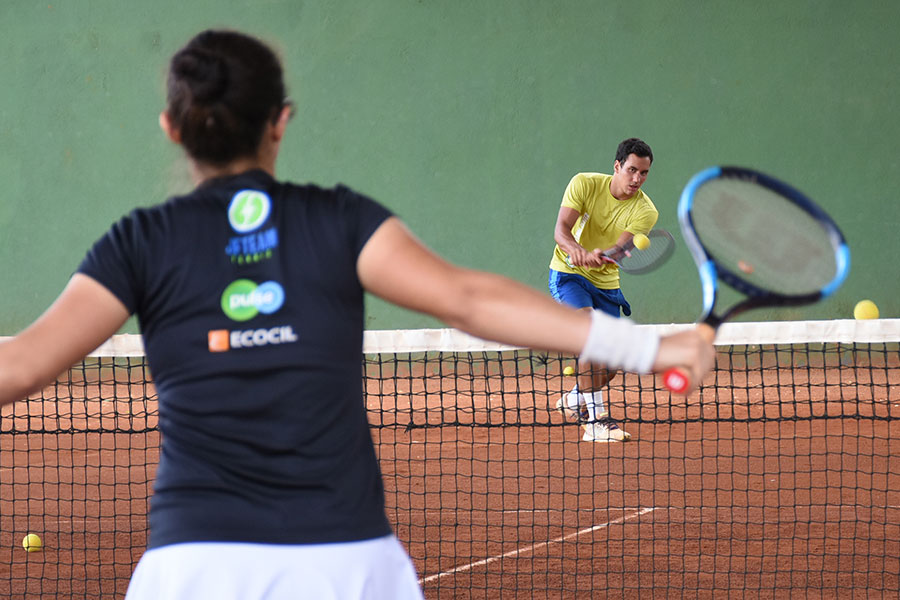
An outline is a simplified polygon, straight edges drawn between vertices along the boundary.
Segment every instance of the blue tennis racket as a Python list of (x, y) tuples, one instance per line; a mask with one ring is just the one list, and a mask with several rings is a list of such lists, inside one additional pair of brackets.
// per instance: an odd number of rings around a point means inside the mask
[[(717, 328), (727, 320), (753, 308), (811, 304), (833, 294), (845, 280), (850, 268), (850, 253), (843, 235), (835, 223), (819, 206), (798, 190), (768, 175), (747, 168), (716, 166), (701, 171), (690, 180), (683, 191), (678, 206), (679, 223), (686, 243), (698, 267), (702, 290), (701, 332), (712, 342)], [(673, 392), (683, 393), (691, 384), (686, 371), (675, 367), (663, 375), (664, 385)], [(715, 312), (720, 280), (742, 297), (724, 312)]]

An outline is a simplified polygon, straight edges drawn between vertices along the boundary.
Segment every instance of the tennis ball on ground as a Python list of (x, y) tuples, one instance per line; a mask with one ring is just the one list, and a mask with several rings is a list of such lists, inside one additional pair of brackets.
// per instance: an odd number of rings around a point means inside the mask
[(877, 305), (870, 300), (866, 299), (858, 302), (855, 307), (853, 313), (855, 319), (877, 319), (879, 316), (879, 311)]
[(23, 539), (22, 544), (24, 549), (28, 552), (36, 552), (42, 550), (42, 542), (40, 537), (36, 534), (31, 533), (26, 535)]
[(651, 243), (650, 239), (644, 234), (639, 233), (634, 235), (632, 240), (634, 247), (640, 250), (643, 250), (649, 247)]
[(572, 366), (566, 366), (563, 371), (564, 376), (565, 375), (572, 375), (576, 372)]

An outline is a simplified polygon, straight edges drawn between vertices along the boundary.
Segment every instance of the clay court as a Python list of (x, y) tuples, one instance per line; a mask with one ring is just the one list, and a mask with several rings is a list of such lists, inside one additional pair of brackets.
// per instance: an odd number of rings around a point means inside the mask
[[(366, 361), (367, 398), (373, 435), (385, 478), (389, 516), (417, 566), (427, 598), (853, 598), (895, 596), (900, 592), (900, 404), (897, 350), (875, 355), (828, 351), (834, 365), (780, 365), (752, 356), (725, 356), (709, 386), (684, 400), (671, 397), (653, 378), (628, 376), (609, 394), (613, 413), (634, 437), (627, 445), (580, 443), (580, 428), (548, 408), (571, 381), (559, 374), (565, 361), (528, 353), (385, 357)], [(121, 598), (146, 541), (146, 505), (158, 455), (155, 392), (139, 359), (117, 359), (119, 367), (83, 368), (36, 400), (5, 409), (0, 452), (0, 586), (3, 597)], [(25, 553), (20, 540), (28, 532), (41, 534), (44, 551)]]

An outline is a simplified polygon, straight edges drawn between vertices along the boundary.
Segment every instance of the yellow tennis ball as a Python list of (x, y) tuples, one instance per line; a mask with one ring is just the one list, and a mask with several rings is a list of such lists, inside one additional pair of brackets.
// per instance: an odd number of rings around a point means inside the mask
[(870, 300), (866, 299), (858, 302), (855, 307), (853, 313), (855, 319), (861, 319), (865, 320), (870, 319), (877, 319), (879, 316), (879, 310), (875, 303)]
[(563, 371), (564, 376), (565, 375), (572, 375), (576, 372), (572, 366), (566, 366)]
[(26, 535), (23, 539), (22, 544), (24, 549), (28, 552), (34, 552), (41, 551), (42, 547), (42, 541), (40, 537), (36, 534), (31, 533)]
[(644, 234), (639, 233), (634, 235), (632, 240), (634, 247), (640, 250), (644, 250), (650, 246), (651, 242), (649, 238)]

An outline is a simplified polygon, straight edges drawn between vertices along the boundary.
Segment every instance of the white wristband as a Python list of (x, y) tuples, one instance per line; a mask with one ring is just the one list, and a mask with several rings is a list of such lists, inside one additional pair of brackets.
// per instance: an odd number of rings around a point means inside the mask
[(655, 360), (660, 342), (660, 336), (650, 328), (640, 328), (627, 318), (615, 318), (594, 309), (592, 313), (592, 320), (588, 337), (580, 356), (582, 360), (592, 363), (636, 373), (649, 373)]

